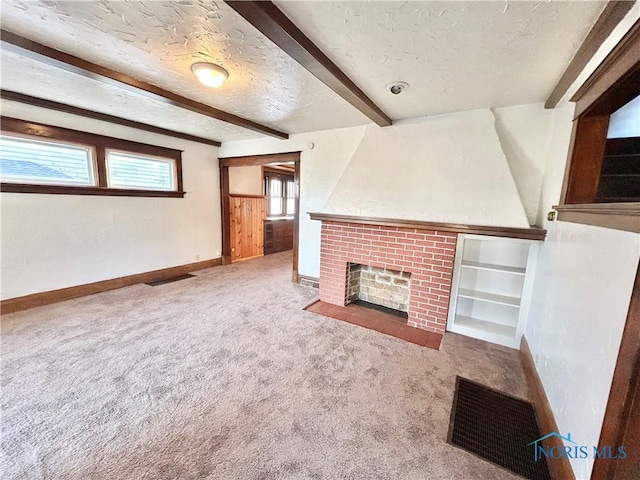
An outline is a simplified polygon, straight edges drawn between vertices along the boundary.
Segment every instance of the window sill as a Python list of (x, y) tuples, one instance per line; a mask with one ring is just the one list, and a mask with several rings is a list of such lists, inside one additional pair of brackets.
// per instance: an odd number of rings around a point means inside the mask
[(269, 217), (269, 216), (265, 218), (266, 221), (270, 221), (289, 220), (293, 220), (294, 218), (294, 216), (285, 216)]
[(568, 205), (558, 205), (553, 207), (558, 213), (558, 220), (568, 222), (595, 226), (633, 232), (640, 233), (640, 202), (627, 202), (623, 203), (572, 204)]
[(147, 197), (182, 198), (186, 195), (184, 191), (168, 191), (146, 190), (120, 189), (101, 187), (86, 187), (55, 185), (40, 185), (9, 183), (0, 183), (0, 191), (4, 193), (23, 193), (46, 194), (83, 195), (112, 196)]

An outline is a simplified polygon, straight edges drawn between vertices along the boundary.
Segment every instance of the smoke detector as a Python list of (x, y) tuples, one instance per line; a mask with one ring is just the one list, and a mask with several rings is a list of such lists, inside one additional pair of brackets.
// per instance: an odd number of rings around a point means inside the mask
[(398, 95), (410, 86), (406, 82), (398, 81), (389, 83), (386, 87), (389, 92), (395, 95)]

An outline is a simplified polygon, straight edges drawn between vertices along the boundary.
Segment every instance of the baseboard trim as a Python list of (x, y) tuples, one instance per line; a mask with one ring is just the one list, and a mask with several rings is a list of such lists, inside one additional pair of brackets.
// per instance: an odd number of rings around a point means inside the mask
[(314, 288), (319, 288), (319, 278), (303, 275), (298, 274), (296, 283), (307, 286), (310, 286)]
[[(554, 431), (560, 433), (554, 416), (541, 380), (538, 373), (526, 338), (523, 336), (521, 340), (520, 351), (521, 362), (525, 373), (530, 394), (532, 398), (538, 424), (541, 430), (541, 434), (544, 435)], [(552, 478), (556, 480), (575, 480), (575, 475), (568, 459), (565, 458), (547, 461)], [(551, 437), (543, 441), (544, 447), (551, 448), (556, 447), (560, 449), (565, 448), (562, 440), (556, 437)]]
[(217, 258), (208, 260), (136, 274), (70, 287), (23, 296), (4, 300), (0, 302), (0, 310), (3, 315), (76, 298), (116, 289), (137, 284), (164, 280), (191, 272), (222, 265), (222, 258)]

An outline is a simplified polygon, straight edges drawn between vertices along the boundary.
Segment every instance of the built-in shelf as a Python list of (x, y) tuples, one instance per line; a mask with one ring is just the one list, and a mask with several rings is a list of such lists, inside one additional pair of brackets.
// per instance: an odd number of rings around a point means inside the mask
[(463, 234), (458, 236), (454, 266), (452, 289), (447, 330), (517, 349), (526, 319), (532, 286), (531, 275), (537, 252), (537, 246), (535, 241), (520, 239), (511, 239), (470, 234)]
[(463, 261), (461, 265), (463, 268), (474, 269), (507, 273), (520, 275), (524, 275), (526, 271), (526, 268), (515, 267), (477, 262)]
[(481, 291), (464, 289), (458, 289), (458, 295), (459, 297), (488, 302), (513, 307), (519, 307), (520, 303), (520, 298), (490, 293)]
[(455, 324), (460, 327), (469, 328), (489, 334), (500, 335), (512, 339), (516, 336), (516, 327), (514, 326), (505, 325), (461, 315), (455, 315)]

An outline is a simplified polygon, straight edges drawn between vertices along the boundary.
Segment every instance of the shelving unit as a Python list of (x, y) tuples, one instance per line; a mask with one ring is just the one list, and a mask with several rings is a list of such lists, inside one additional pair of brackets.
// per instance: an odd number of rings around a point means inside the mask
[(475, 235), (459, 235), (454, 266), (454, 274), (447, 330), (514, 348), (519, 348), (520, 338), (524, 329), (532, 286), (530, 277), (537, 255), (537, 241)]

